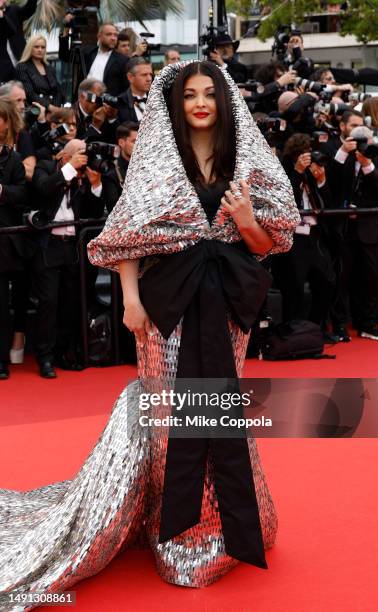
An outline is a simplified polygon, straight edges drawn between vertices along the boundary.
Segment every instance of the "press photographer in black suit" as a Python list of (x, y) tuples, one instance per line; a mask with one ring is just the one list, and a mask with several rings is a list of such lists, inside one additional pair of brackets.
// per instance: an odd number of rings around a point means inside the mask
[[(128, 60), (127, 56), (121, 54), (116, 51), (118, 32), (117, 28), (111, 23), (105, 23), (100, 26), (98, 33), (98, 46), (83, 48), (83, 55), (87, 72), (87, 77), (94, 78), (104, 83), (109, 94), (116, 96), (127, 90), (128, 85), (126, 74), (126, 68)], [(69, 62), (70, 57), (70, 39), (68, 35), (63, 35), (59, 37), (59, 58), (63, 61)]]
[(116, 160), (114, 165), (103, 177), (103, 197), (106, 203), (106, 208), (109, 214), (117, 202), (122, 192), (123, 186), (132, 152), (135, 144), (139, 127), (137, 123), (131, 122), (125, 122), (118, 127), (116, 131), (116, 142), (120, 149), (120, 157)]
[(119, 125), (118, 114), (118, 109), (98, 100), (107, 91), (103, 82), (93, 78), (86, 78), (79, 84), (78, 95), (78, 100), (74, 103), (73, 108), (75, 112), (77, 123), (77, 136), (87, 142), (96, 141), (108, 142), (114, 144), (115, 140), (116, 129)]
[[(272, 271), (283, 298), (283, 320), (308, 318), (322, 327), (325, 341), (338, 341), (329, 337), (325, 327), (334, 289), (335, 275), (328, 247), (328, 228), (322, 219), (309, 215), (302, 217), (302, 223), (295, 229), (293, 247), (289, 252), (276, 255), (272, 258)], [(317, 164), (313, 159), (311, 139), (309, 135), (299, 133), (291, 136), (286, 143), (283, 154), (283, 165), (292, 185), (297, 205), (300, 210), (332, 208), (332, 197), (327, 182), (325, 169), (320, 158)], [(306, 313), (304, 286), (307, 280), (310, 284), (312, 301), (309, 314)]]
[[(27, 205), (27, 198), (25, 172), (20, 156), (7, 145), (8, 133), (13, 131), (13, 123), (12, 118), (14, 111), (10, 102), (0, 99), (0, 227), (14, 226), (22, 224), (22, 214)], [(12, 324), (9, 306), (9, 281), (14, 274), (24, 271), (24, 258), (26, 254), (27, 243), (23, 239), (22, 235), (0, 236), (0, 380), (9, 378), (9, 356), (13, 335)]]
[[(77, 352), (79, 328), (79, 273), (77, 243), (77, 229), (72, 225), (48, 230), (40, 230), (37, 235), (38, 251), (34, 260), (34, 286), (38, 304), (36, 323), (36, 355), (42, 377), (55, 378), (56, 374), (53, 366), (54, 356), (56, 364), (67, 369), (81, 369)], [(69, 142), (54, 160), (41, 160), (36, 167), (33, 182), (39, 207), (45, 211), (50, 221), (68, 221), (82, 218), (100, 218), (104, 210), (104, 202), (101, 196), (101, 175), (87, 167), (88, 158), (85, 153), (86, 143), (75, 138)], [(56, 340), (56, 329), (58, 325), (58, 337)]]
[(15, 67), (21, 56), (26, 43), (23, 30), (23, 22), (28, 19), (34, 14), (37, 4), (37, 0), (28, 0), (23, 6), (15, 5), (7, 6), (7, 0), (0, 0), (0, 82), (5, 82), (15, 78)]
[[(349, 286), (349, 291), (353, 323), (361, 337), (378, 341), (378, 216), (374, 215), (349, 217), (343, 228), (343, 237), (349, 257), (349, 265), (351, 269), (346, 269), (344, 283)], [(335, 194), (342, 191), (343, 207), (361, 207), (366, 208), (378, 206), (378, 148), (372, 148), (364, 154), (364, 147), (371, 145), (373, 133), (365, 126), (361, 125), (352, 129), (347, 137), (342, 137), (342, 144), (334, 156), (335, 163), (332, 168), (334, 175)]]

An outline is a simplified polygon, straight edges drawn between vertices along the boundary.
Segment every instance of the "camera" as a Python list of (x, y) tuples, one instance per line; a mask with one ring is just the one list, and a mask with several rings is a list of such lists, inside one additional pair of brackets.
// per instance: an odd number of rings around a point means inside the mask
[(141, 32), (140, 35), (142, 38), (143, 42), (147, 43), (147, 49), (143, 54), (144, 58), (150, 56), (152, 51), (160, 51), (161, 44), (152, 44), (148, 43), (147, 38), (151, 38), (155, 36), (155, 34), (147, 32)]
[(38, 118), (40, 114), (40, 108), (36, 106), (32, 105), (33, 106), (25, 107), (25, 108), (23, 112), (23, 117), (25, 121), (25, 122), (29, 127), (33, 125)]
[(357, 92), (353, 92), (348, 94), (348, 101), (352, 102), (358, 102), (358, 103), (362, 102), (367, 99), (371, 97), (371, 94)]
[(280, 25), (277, 29), (274, 35), (274, 41), (272, 47), (272, 56), (275, 55), (279, 61), (283, 60), (286, 54), (287, 50), (287, 46), (291, 35), (296, 33), (296, 30), (293, 31), (289, 25)]
[(114, 108), (119, 109), (119, 101), (118, 97), (105, 93), (98, 97), (95, 93), (87, 92), (86, 99), (88, 102), (95, 103), (97, 108), (100, 108), (104, 103)]
[(42, 137), (50, 149), (52, 154), (55, 155), (63, 149), (64, 145), (63, 143), (58, 142), (58, 139), (65, 135), (69, 133), (70, 129), (68, 125), (64, 123), (55, 128), (52, 129), (45, 132)]
[(87, 144), (85, 153), (88, 158), (87, 166), (91, 169), (101, 173), (105, 173), (109, 171), (110, 165), (120, 156), (120, 147), (117, 145), (96, 141)]
[(350, 110), (352, 108), (348, 104), (342, 103), (337, 103), (325, 102), (322, 100), (315, 104), (314, 108), (314, 112), (318, 113), (322, 113), (330, 115), (342, 115), (346, 110)]
[(294, 89), (294, 87), (303, 87), (306, 91), (310, 91), (318, 95), (322, 93), (326, 86), (324, 84), (306, 79), (298, 77), (296, 77), (295, 82), (293, 85), (286, 87), (289, 89)]
[(375, 136), (374, 143), (368, 144), (368, 138), (361, 136), (354, 136), (353, 138), (357, 144), (357, 150), (361, 153), (367, 158), (372, 159), (378, 156), (378, 140)]
[(25, 225), (29, 224), (36, 229), (43, 229), (49, 224), (49, 220), (48, 216), (46, 212), (42, 210), (32, 210), (34, 211), (27, 212), (23, 214), (23, 220)]
[(329, 160), (328, 156), (324, 153), (318, 150), (320, 145), (328, 141), (329, 135), (326, 131), (314, 131), (311, 140), (311, 145), (312, 149), (311, 152), (311, 161), (321, 166), (326, 166)]

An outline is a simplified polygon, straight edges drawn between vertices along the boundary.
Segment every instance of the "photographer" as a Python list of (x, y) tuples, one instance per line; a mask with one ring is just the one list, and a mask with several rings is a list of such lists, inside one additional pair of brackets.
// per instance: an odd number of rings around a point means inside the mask
[[(7, 144), (9, 136), (17, 128), (12, 124), (15, 110), (11, 103), (0, 99), (0, 226), (5, 227), (17, 226), (22, 224), (22, 213), (26, 207), (27, 197), (24, 167), (19, 155)], [(24, 258), (29, 255), (27, 251), (28, 245), (20, 234), (0, 236), (0, 380), (9, 378), (9, 355), (13, 336), (12, 321), (9, 306), (9, 280), (24, 271)]]
[(297, 94), (299, 93), (292, 91), (284, 91), (278, 99), (278, 110), (282, 118), (286, 120), (287, 124), (287, 131), (288, 135), (299, 132), (311, 135), (316, 129), (315, 121), (313, 116), (314, 106), (318, 98), (313, 92)]
[(216, 36), (214, 42), (215, 50), (209, 52), (209, 59), (218, 64), (222, 69), (226, 69), (236, 83), (244, 83), (248, 77), (247, 67), (238, 61), (236, 53), (237, 49), (239, 46), (239, 41), (232, 41), (231, 37), (227, 34), (223, 33)]
[(314, 70), (314, 63), (312, 59), (303, 56), (304, 46), (303, 37), (299, 31), (293, 31), (290, 36), (287, 45), (287, 51), (283, 61), (288, 68), (296, 71), (299, 77), (308, 79)]
[[(77, 230), (73, 224), (62, 227), (56, 227), (51, 230), (39, 230), (36, 236), (38, 250), (33, 262), (34, 289), (38, 302), (36, 321), (36, 356), (42, 377), (55, 378), (56, 374), (53, 366), (54, 356), (56, 364), (66, 369), (82, 369), (77, 351), (77, 345), (79, 333), (79, 273), (77, 243)], [(72, 221), (81, 218), (98, 218), (103, 215), (104, 203), (101, 194), (101, 174), (87, 167), (86, 142), (73, 139), (51, 160), (42, 160), (38, 162), (33, 179), (37, 200), (41, 208), (46, 214), (49, 221)], [(58, 326), (58, 336), (56, 340), (56, 330)]]
[(135, 122), (139, 122), (142, 118), (146, 103), (148, 93), (152, 84), (153, 76), (152, 65), (148, 60), (142, 57), (134, 57), (129, 60), (127, 72), (127, 76), (130, 86), (126, 92), (119, 96), (120, 105), (119, 114), (119, 118), (121, 122), (130, 121)]
[[(327, 316), (330, 306), (335, 279), (335, 275), (328, 247), (327, 225), (315, 216), (309, 215), (303, 217), (300, 225), (296, 228), (292, 250), (287, 253), (275, 255), (272, 260), (272, 271), (277, 285), (282, 292), (284, 320), (308, 318), (322, 327), (325, 340), (335, 342), (335, 338), (329, 337), (325, 330)], [(291, 183), (298, 208), (302, 210), (317, 210), (332, 206), (332, 198), (327, 183), (323, 157), (319, 151), (313, 151), (310, 135), (304, 134), (293, 134), (287, 142), (283, 154), (283, 165)], [(309, 281), (312, 296), (310, 314), (306, 314), (304, 286), (306, 281)]]
[(62, 150), (66, 143), (76, 138), (77, 130), (77, 126), (75, 114), (73, 108), (59, 108), (56, 111), (49, 114), (49, 122), (45, 120), (45, 116), (42, 111), (39, 117), (39, 121), (33, 125), (31, 132), (36, 152), (36, 156), (38, 160), (45, 159), (51, 160), (58, 151)]
[[(98, 80), (104, 83), (109, 94), (113, 96), (117, 96), (128, 88), (128, 82), (126, 76), (127, 56), (119, 53), (116, 50), (118, 35), (118, 31), (115, 25), (111, 23), (103, 23), (100, 27), (98, 33), (98, 46), (93, 47), (83, 47), (82, 52), (88, 77)], [(70, 38), (65, 31), (59, 38), (59, 58), (63, 61), (70, 62)]]
[(285, 65), (281, 62), (277, 61), (273, 61), (263, 65), (256, 71), (255, 80), (264, 87), (257, 88), (257, 91), (252, 93), (252, 100), (254, 104), (253, 108), (253, 112), (270, 112), (277, 111), (277, 102), (280, 95), (290, 86), (294, 86), (297, 75), (295, 71), (286, 69)]
[[(344, 323), (348, 312), (348, 292), (353, 323), (361, 337), (378, 340), (378, 215), (347, 217), (340, 228), (340, 242), (342, 247), (344, 272), (340, 282), (338, 301), (335, 308), (335, 317), (343, 317), (341, 322)], [(378, 207), (378, 146), (373, 144), (373, 133), (363, 123), (362, 115), (354, 111), (342, 118), (340, 139), (342, 143), (335, 153), (333, 166), (334, 180), (334, 198), (343, 208)]]
[(77, 123), (77, 136), (87, 142), (100, 140), (105, 142), (114, 143), (116, 129), (119, 124), (118, 115), (118, 109), (104, 102), (104, 96), (106, 88), (103, 82), (93, 78), (87, 78), (79, 84), (78, 95), (78, 99), (73, 106)]
[(110, 213), (116, 203), (121, 195), (127, 171), (128, 166), (136, 140), (139, 127), (137, 123), (131, 122), (125, 122), (118, 127), (116, 131), (116, 142), (120, 149), (120, 157), (115, 161), (114, 165), (103, 177), (103, 197), (106, 204), (107, 211)]

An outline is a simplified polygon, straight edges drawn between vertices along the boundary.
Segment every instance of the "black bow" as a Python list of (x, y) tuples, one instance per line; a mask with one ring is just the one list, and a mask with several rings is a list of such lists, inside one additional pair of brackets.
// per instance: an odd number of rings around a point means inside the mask
[(134, 105), (135, 104), (141, 105), (139, 104), (141, 103), (146, 103), (147, 101), (147, 97), (138, 98), (137, 96), (133, 96)]
[[(141, 300), (149, 316), (165, 338), (169, 337), (184, 314), (176, 377), (176, 390), (180, 385), (180, 379), (195, 378), (226, 378), (236, 381), (237, 374), (228, 325), (227, 308), (244, 333), (248, 332), (256, 318), (272, 281), (271, 276), (253, 256), (234, 245), (218, 241), (203, 241), (176, 254), (161, 257), (159, 262), (146, 271), (139, 282)], [(185, 531), (200, 521), (203, 490), (208, 451), (214, 464), (214, 479), (226, 551), (232, 557), (266, 569), (266, 563), (258, 508), (246, 438), (177, 438), (170, 436), (168, 444), (163, 495), (159, 541), (163, 542)]]

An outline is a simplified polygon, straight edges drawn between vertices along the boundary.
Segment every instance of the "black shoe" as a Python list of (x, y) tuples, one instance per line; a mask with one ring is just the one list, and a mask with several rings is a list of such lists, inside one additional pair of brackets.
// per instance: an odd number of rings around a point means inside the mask
[(50, 379), (58, 377), (50, 361), (46, 361), (39, 364), (40, 373), (41, 377), (47, 378)]
[(366, 338), (374, 340), (378, 340), (378, 327), (373, 325), (371, 326), (367, 326), (359, 329), (358, 335), (363, 338)]
[(54, 361), (55, 365), (61, 368), (62, 369), (72, 371), (81, 371), (85, 368), (82, 364), (75, 360), (71, 359), (66, 355), (59, 355)]
[(339, 342), (339, 336), (337, 336), (328, 332), (323, 331), (323, 339), (325, 344), (331, 344), (333, 345)]
[(347, 331), (345, 327), (341, 326), (336, 326), (338, 327), (334, 327), (333, 332), (336, 336), (338, 336), (340, 342), (350, 342), (351, 338)]
[(9, 369), (7, 364), (3, 362), (0, 362), (0, 380), (5, 380), (9, 378), (10, 372), (9, 374)]

